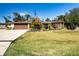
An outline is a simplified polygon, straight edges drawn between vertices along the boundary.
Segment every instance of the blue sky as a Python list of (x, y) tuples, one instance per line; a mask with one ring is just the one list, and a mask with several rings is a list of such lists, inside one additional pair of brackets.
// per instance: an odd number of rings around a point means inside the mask
[(13, 14), (11, 13), (16, 12), (18, 12), (22, 14), (27, 13), (25, 14), (29, 14), (33, 16), (34, 16), (34, 12), (36, 9), (37, 15), (38, 17), (42, 19), (50, 18), (51, 20), (55, 18), (55, 17), (59, 15), (64, 14), (70, 10), (71, 9), (77, 7), (79, 7), (79, 4), (77, 3), (0, 3), (0, 22), (4, 22), (4, 20), (2, 16), (12, 16)]

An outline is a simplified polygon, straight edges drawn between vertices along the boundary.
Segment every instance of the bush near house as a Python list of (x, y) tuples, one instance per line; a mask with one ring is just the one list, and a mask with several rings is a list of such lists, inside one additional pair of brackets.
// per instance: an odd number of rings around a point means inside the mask
[(73, 30), (77, 28), (78, 26), (77, 22), (65, 22), (65, 27), (68, 29)]
[(33, 30), (40, 30), (42, 27), (42, 25), (39, 19), (37, 18), (35, 18), (34, 22), (33, 20), (31, 27), (32, 25)]

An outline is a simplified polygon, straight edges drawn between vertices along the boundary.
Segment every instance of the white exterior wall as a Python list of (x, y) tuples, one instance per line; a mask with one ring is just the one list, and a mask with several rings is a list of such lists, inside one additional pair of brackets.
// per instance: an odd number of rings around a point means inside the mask
[(11, 26), (11, 29), (14, 29), (14, 24), (11, 24), (10, 28)]
[(28, 29), (29, 31), (30, 24), (28, 24)]

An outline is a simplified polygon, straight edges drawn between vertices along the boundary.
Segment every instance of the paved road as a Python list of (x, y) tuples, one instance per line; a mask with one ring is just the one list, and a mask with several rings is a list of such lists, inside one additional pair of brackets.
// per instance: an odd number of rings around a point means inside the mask
[(11, 42), (23, 34), (29, 30), (0, 30), (0, 55), (2, 56), (5, 52), (6, 50), (9, 46)]

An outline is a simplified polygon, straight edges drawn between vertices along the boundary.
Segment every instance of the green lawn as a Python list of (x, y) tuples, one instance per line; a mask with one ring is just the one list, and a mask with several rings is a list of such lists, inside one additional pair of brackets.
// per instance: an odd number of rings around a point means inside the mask
[(23, 35), (20, 37), (16, 39), (17, 40), (13, 42), (7, 50), (5, 54), (3, 55), (6, 55), (11, 56), (9, 55), (14, 56), (14, 55), (17, 56), (29, 56), (27, 55), (32, 56), (75, 56), (79, 55), (79, 31), (64, 31), (66, 30), (56, 31), (57, 30), (50, 32), (51, 31), (43, 32), (27, 32)]

